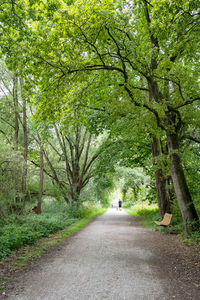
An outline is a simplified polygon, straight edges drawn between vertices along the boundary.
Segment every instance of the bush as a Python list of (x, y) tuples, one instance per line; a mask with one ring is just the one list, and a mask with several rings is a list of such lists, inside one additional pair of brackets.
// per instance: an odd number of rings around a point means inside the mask
[(70, 225), (78, 219), (81, 218), (81, 214), (72, 216), (70, 212), (69, 208), (63, 205), (58, 205), (54, 203), (50, 206), (46, 205), (46, 211), (40, 215), (31, 214), (24, 216), (18, 216), (17, 218), (13, 215), (8, 217), (5, 225), (0, 228), (0, 258), (1, 258), (9, 254), (13, 249), (17, 249), (23, 245), (30, 245), (35, 243), (36, 239), (48, 236), (48, 235), (64, 228), (65, 227)]
[(158, 209), (157, 205), (153, 204), (151, 204), (151, 205), (145, 202), (143, 203), (138, 203), (134, 205), (131, 209), (131, 215), (137, 216), (150, 217), (148, 218), (158, 217)]
[(148, 202), (143, 202), (145, 203), (138, 203), (136, 204), (132, 207), (126, 210), (132, 215), (138, 217), (144, 217), (143, 219), (139, 221), (140, 224), (145, 227), (154, 228), (154, 220), (158, 220), (159, 216), (158, 215), (158, 209), (157, 205), (153, 204), (149, 204)]
[[(21, 182), (23, 171), (23, 160), (21, 154), (13, 150), (10, 146), (6, 145), (1, 142), (0, 147), (0, 218), (7, 216), (8, 214), (13, 208), (21, 210), (20, 207), (23, 204), (19, 202), (22, 197)], [(18, 198), (18, 202), (16, 204), (16, 198)]]
[(23, 245), (30, 245), (35, 243), (38, 238), (45, 237), (72, 224), (77, 220), (88, 216), (95, 211), (96, 207), (89, 207), (81, 205), (68, 205), (62, 202), (55, 201), (54, 199), (50, 197), (43, 200), (43, 210), (42, 214), (38, 215), (34, 214), (29, 214), (22, 216), (11, 215), (5, 219), (1, 224), (0, 231), (0, 259), (10, 254), (12, 250), (17, 249)]

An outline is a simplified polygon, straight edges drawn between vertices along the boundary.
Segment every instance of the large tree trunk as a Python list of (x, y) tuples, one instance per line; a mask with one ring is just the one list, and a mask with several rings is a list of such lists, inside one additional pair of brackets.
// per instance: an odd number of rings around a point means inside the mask
[(23, 128), (24, 146), (24, 154), (23, 152), (24, 162), (23, 172), (22, 183), (22, 190), (24, 201), (25, 203), (26, 193), (26, 187), (27, 169), (27, 165), (28, 147), (28, 141), (27, 124), (27, 113), (26, 100), (24, 96), (23, 98), (23, 80), (21, 77), (20, 81), (21, 91), (21, 96), (23, 103)]
[(40, 181), (39, 190), (38, 201), (37, 210), (37, 214), (40, 214), (42, 210), (41, 209), (42, 204), (43, 188), (43, 181), (44, 175), (43, 177), (44, 172), (44, 168), (43, 153), (43, 149), (41, 144), (41, 140), (40, 142)]
[[(43, 147), (43, 152), (44, 158), (45, 158), (48, 165), (52, 173), (51, 179), (52, 177), (53, 179), (59, 187), (64, 199), (68, 204), (69, 200), (67, 196), (67, 188), (65, 184), (59, 180), (57, 173), (50, 160), (46, 152)], [(37, 141), (38, 143), (38, 138)]]
[[(199, 225), (199, 220), (198, 215), (195, 209), (187, 184), (183, 169), (181, 164), (181, 160), (179, 155), (178, 132), (180, 129), (182, 122), (179, 113), (176, 109), (171, 109), (169, 106), (165, 114), (164, 122), (166, 126), (165, 131), (167, 135), (167, 140), (168, 148), (170, 159), (170, 167), (172, 179), (176, 195), (181, 211), (184, 222), (186, 232), (189, 233), (196, 229), (196, 225), (200, 226)], [(145, 9), (145, 14), (149, 31), (149, 35), (152, 45), (151, 70), (153, 71), (157, 69), (158, 62), (157, 58), (157, 54), (159, 50), (159, 45), (157, 37), (153, 33), (151, 29), (151, 20), (149, 12), (149, 7), (148, 2), (144, 0), (143, 2)], [(152, 95), (156, 102), (161, 103), (161, 99), (169, 99), (169, 83), (167, 79), (166, 83), (167, 89), (167, 93), (164, 98), (160, 91), (158, 83), (153, 75), (148, 77), (148, 82), (151, 94), (150, 98)], [(176, 59), (171, 57), (171, 63)], [(157, 122), (160, 122), (159, 118), (157, 118)], [(167, 71), (171, 70), (168, 67)]]
[(168, 189), (168, 181), (166, 177), (164, 175), (162, 168), (158, 167), (157, 164), (157, 160), (160, 155), (162, 155), (162, 151), (159, 138), (153, 137), (152, 140), (152, 148), (153, 162), (154, 166), (156, 166), (157, 167), (155, 173), (156, 186), (157, 196), (159, 211), (160, 216), (162, 216), (163, 217), (166, 212), (170, 212), (170, 203)]
[[(87, 130), (83, 131), (79, 126), (76, 127), (74, 134), (72, 133), (64, 135), (61, 130), (60, 132), (55, 124), (55, 129), (56, 133), (62, 152), (62, 158), (64, 158), (65, 164), (66, 173), (68, 181), (69, 187), (68, 192), (73, 203), (79, 203), (80, 196), (81, 192), (84, 187), (89, 181), (92, 176), (93, 176), (92, 167), (95, 161), (98, 157), (99, 153), (95, 153), (94, 155), (90, 157), (91, 135), (87, 133)], [(51, 169), (55, 173), (52, 165)], [(50, 166), (51, 164), (49, 161), (48, 163)]]
[(19, 124), (18, 107), (18, 92), (17, 90), (18, 78), (14, 76), (13, 79), (13, 100), (14, 106), (15, 122), (15, 148), (16, 152), (18, 150), (19, 138)]
[(190, 233), (196, 229), (199, 223), (199, 218), (193, 203), (188, 187), (182, 166), (180, 157), (178, 151), (179, 148), (178, 143), (178, 137), (177, 133), (175, 133), (167, 132), (167, 140), (169, 152), (170, 160), (170, 167), (173, 183), (177, 198), (181, 211), (184, 223), (186, 233)]
[[(14, 147), (15, 151), (18, 151), (19, 143), (19, 112), (18, 93), (18, 79), (15, 75), (13, 78), (13, 95), (14, 113), (14, 117), (15, 123), (14, 128), (15, 132), (14, 141)], [(16, 195), (15, 197), (16, 205), (13, 206), (15, 212), (21, 213), (23, 209), (22, 205), (21, 204), (21, 200), (19, 186), (18, 188), (16, 184)]]

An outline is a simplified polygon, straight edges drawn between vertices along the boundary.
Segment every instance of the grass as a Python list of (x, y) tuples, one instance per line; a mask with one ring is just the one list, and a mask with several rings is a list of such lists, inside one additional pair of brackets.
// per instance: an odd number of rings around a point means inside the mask
[(92, 219), (106, 212), (106, 209), (102, 208), (101, 209), (93, 210), (86, 216), (80, 220), (76, 221), (72, 224), (70, 226), (66, 226), (64, 229), (60, 230), (53, 234), (48, 234), (50, 235), (37, 239), (34, 244), (35, 245), (29, 245), (21, 246), (20, 249), (14, 250), (11, 253), (8, 257), (4, 257), (1, 261), (2, 266), (5, 262), (10, 260), (10, 257), (13, 261), (13, 265), (14, 263), (16, 267), (24, 264), (29, 260), (40, 256), (51, 246), (57, 244), (61, 242), (71, 235), (87, 225)]
[(18, 267), (19, 268), (23, 267), (27, 265), (26, 262), (14, 262), (13, 265), (14, 267)]
[(94, 207), (88, 208), (90, 207), (83, 206), (77, 207), (68, 205), (68, 206), (61, 203), (52, 203), (48, 203), (44, 208), (42, 214), (38, 215), (34, 214), (29, 214), (21, 216), (16, 216), (12, 215), (5, 219), (0, 226), (0, 259), (10, 255), (12, 251), (21, 247), (25, 245), (34, 245), (38, 239), (43, 237), (47, 237), (52, 234), (61, 230), (75, 223), (79, 220), (84, 220), (82, 225), (76, 225), (79, 226), (85, 226), (84, 223), (87, 224), (87, 220), (89, 220), (99, 213), (101, 210)]
[(12, 280), (10, 277), (2, 277), (1, 279), (4, 281), (9, 282)]
[(155, 226), (154, 221), (159, 219), (158, 211), (158, 207), (154, 204), (150, 205), (147, 203), (145, 203), (141, 204), (139, 203), (130, 208), (127, 208), (126, 210), (129, 214), (133, 216), (138, 217), (139, 223), (143, 227), (155, 229)]
[[(157, 206), (158, 205), (145, 203), (141, 204), (139, 203), (128, 209), (127, 210), (128, 213), (136, 217), (138, 217), (139, 224), (144, 227), (149, 228), (156, 230), (160, 230), (160, 227), (155, 225), (154, 221), (161, 221), (162, 219), (159, 215)], [(178, 233), (184, 232), (184, 226), (182, 221), (174, 215), (173, 216), (170, 226), (170, 231), (172, 231)], [(163, 232), (168, 232), (168, 230), (167, 230)]]
[(199, 245), (200, 247), (200, 230), (198, 231), (197, 231), (193, 233), (189, 236), (188, 236), (183, 233), (182, 236), (182, 242), (186, 244), (193, 245)]
[[(159, 230), (159, 227), (154, 224), (155, 219), (156, 220), (161, 220), (161, 219), (158, 213), (158, 207), (155, 205), (150, 205), (146, 203), (141, 204), (139, 203), (129, 208), (126, 208), (126, 211), (131, 215), (137, 218), (140, 225), (144, 227), (153, 229), (154, 230)], [(200, 245), (200, 231), (197, 231), (193, 233), (189, 236), (185, 234), (183, 221), (180, 217), (175, 214), (173, 214), (172, 220), (170, 226), (167, 230), (162, 232), (168, 233), (169, 232), (178, 234), (183, 243), (193, 245)]]
[[(99, 209), (94, 209), (89, 212), (86, 216), (79, 220), (74, 219), (72, 224), (63, 228), (52, 234), (50, 232), (49, 234), (37, 239), (34, 244), (29, 245), (25, 245), (17, 248), (16, 250), (14, 249), (9, 257), (12, 256), (16, 263), (19, 263), (16, 261), (26, 261), (26, 259), (34, 258), (39, 256), (45, 252), (49, 246), (59, 243), (71, 235), (87, 225), (93, 218), (104, 213), (107, 210), (103, 208)], [(18, 248), (20, 248), (24, 250), (23, 252), (23, 256), (15, 255), (15, 254), (19, 252)], [(1, 260), (0, 264), (2, 264), (6, 261), (6, 257), (5, 257)]]
[(1, 285), (0, 288), (0, 292), (1, 292), (8, 286), (3, 285), (5, 286)]
[(73, 224), (62, 230), (57, 233), (59, 234), (54, 235), (50, 235), (49, 240), (47, 243), (49, 245), (59, 243), (65, 239), (70, 236), (74, 233), (85, 227), (93, 218), (102, 214), (106, 212), (106, 209), (104, 208), (93, 211), (91, 211), (89, 215), (88, 213), (88, 216), (83, 218), (83, 219), (77, 221)]
[(1, 261), (0, 284), (0, 291), (3, 291), (6, 287), (5, 283), (13, 280), (6, 275), (8, 275), (27, 266), (28, 262), (39, 257), (48, 250), (48, 248), (62, 242), (67, 238), (78, 231), (83, 228), (94, 218), (106, 212), (107, 209), (103, 208), (99, 208), (95, 209), (94, 208), (88, 212), (88, 214), (80, 220), (74, 221), (74, 223), (69, 226), (67, 226), (61, 230), (60, 230), (55, 233), (47, 235), (49, 236), (39, 238), (35, 241), (34, 245), (29, 245), (21, 246), (18, 250), (13, 250), (9, 256), (4, 257)]

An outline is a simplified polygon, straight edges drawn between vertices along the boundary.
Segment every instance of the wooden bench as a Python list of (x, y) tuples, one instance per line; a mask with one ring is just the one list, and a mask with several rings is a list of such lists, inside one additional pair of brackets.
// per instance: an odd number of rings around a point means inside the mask
[(161, 226), (165, 227), (169, 226), (172, 218), (172, 214), (166, 213), (165, 214), (162, 221), (154, 221), (155, 224)]

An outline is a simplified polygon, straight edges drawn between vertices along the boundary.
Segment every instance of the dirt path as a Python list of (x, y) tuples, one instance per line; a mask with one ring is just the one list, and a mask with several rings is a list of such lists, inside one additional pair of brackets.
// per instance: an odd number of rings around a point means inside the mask
[[(55, 300), (101, 300), (105, 299), (114, 300), (151, 300), (158, 299), (167, 300), (172, 299), (191, 300), (200, 300), (200, 295), (199, 282), (196, 273), (198, 269), (197, 265), (194, 261), (195, 270), (192, 264), (193, 275), (197, 279), (195, 283), (193, 278), (187, 279), (185, 274), (184, 259), (188, 249), (182, 249), (180, 244), (172, 237), (168, 235), (162, 235), (158, 232), (138, 226), (133, 217), (129, 216), (123, 211), (117, 211), (114, 209), (109, 209), (107, 213), (97, 218), (85, 228), (70, 238), (51, 253), (41, 258), (34, 268), (18, 275), (14, 282), (14, 287), (5, 298), (19, 300), (38, 300), (42, 299)], [(180, 246), (183, 256), (178, 251)]]

